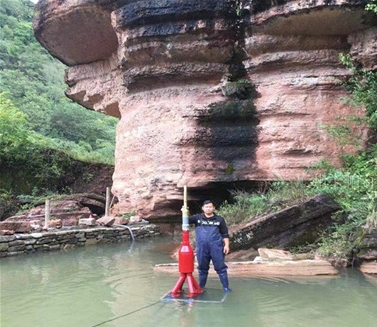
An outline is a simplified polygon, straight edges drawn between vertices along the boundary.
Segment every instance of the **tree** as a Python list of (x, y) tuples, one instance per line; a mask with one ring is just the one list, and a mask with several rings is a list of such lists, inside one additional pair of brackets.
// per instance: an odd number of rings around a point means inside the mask
[[(115, 143), (115, 128), (117, 119), (85, 109), (64, 96), (66, 86), (63, 81), (65, 66), (48, 54), (34, 38), (32, 26), (33, 4), (26, 0), (0, 0), (0, 90), (8, 92), (8, 97), (19, 110), (24, 113), (29, 124), (29, 128), (50, 140), (51, 147), (64, 148), (68, 151), (73, 151), (72, 155), (94, 161), (113, 162)], [(112, 155), (103, 156), (102, 153), (111, 153)]]
[(28, 142), (29, 131), (29, 124), (27, 120), (27, 116), (15, 107), (13, 103), (6, 97), (6, 93), (0, 93), (0, 162), (5, 159), (16, 158), (22, 158), (23, 154), (23, 149)]

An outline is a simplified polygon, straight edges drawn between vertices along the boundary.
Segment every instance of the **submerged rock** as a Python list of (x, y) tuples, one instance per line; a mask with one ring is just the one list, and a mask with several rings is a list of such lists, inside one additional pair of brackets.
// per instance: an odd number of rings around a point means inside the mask
[(377, 274), (377, 261), (375, 260), (373, 261), (366, 261), (362, 262), (362, 263), (359, 268), (361, 272), (365, 273), (366, 274)]

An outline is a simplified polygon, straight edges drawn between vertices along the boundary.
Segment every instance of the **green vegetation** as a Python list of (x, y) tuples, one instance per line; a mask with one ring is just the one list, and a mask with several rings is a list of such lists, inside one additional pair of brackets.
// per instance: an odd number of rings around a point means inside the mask
[(371, 228), (377, 228), (377, 187), (376, 183), (377, 177), (377, 152), (372, 150), (361, 153), (357, 156), (347, 156), (344, 166), (340, 170), (325, 163), (315, 168), (326, 169), (324, 175), (307, 184), (301, 181), (291, 182), (280, 181), (272, 183), (266, 191), (249, 194), (241, 191), (233, 192), (234, 204), (225, 203), (219, 208), (218, 213), (226, 217), (229, 224), (233, 225), (248, 221), (259, 216), (271, 213), (304, 201), (316, 194), (330, 194), (338, 204), (342, 207), (333, 217), (334, 224), (317, 240), (316, 244), (308, 244), (302, 247), (301, 251), (306, 248), (311, 251), (314, 247), (323, 255), (341, 258), (350, 258), (353, 250), (358, 248), (361, 240), (366, 231)]
[(322, 238), (319, 242), (321, 254), (332, 255), (343, 258), (349, 256), (352, 249), (358, 247), (362, 236), (368, 229), (377, 227), (377, 217), (376, 213), (377, 199), (377, 185), (374, 183), (377, 176), (376, 151), (362, 153), (358, 156), (349, 156), (345, 162), (343, 169), (330, 168), (324, 176), (311, 182), (307, 191), (309, 194), (322, 193), (330, 194), (340, 205), (341, 209), (334, 217), (335, 224)]
[(76, 160), (72, 154), (65, 150), (60, 150), (53, 144), (49, 138), (33, 130), (26, 114), (19, 110), (7, 97), (7, 93), (0, 93), (0, 204), (3, 208), (0, 213), (0, 218), (16, 211), (17, 201), (21, 202), (32, 203), (40, 197), (54, 193), (71, 193), (69, 186), (71, 181), (85, 183), (93, 179), (93, 172), (98, 164), (93, 161)]
[(306, 186), (304, 182), (300, 181), (292, 182), (278, 181), (273, 183), (265, 190), (254, 193), (249, 193), (240, 190), (236, 191), (230, 191), (235, 203), (233, 204), (226, 202), (222, 204), (217, 213), (227, 218), (227, 223), (233, 225), (241, 223), (284, 208), (290, 205), (296, 204), (308, 198), (306, 194)]
[[(326, 174), (321, 178), (315, 180), (309, 185), (308, 193), (328, 193), (341, 205), (341, 209), (334, 218), (336, 223), (320, 241), (320, 250), (322, 254), (343, 257), (350, 256), (353, 249), (357, 249), (364, 233), (369, 229), (377, 227), (377, 187), (376, 183), (377, 171), (377, 147), (374, 140), (377, 129), (377, 73), (363, 68), (349, 55), (340, 54), (340, 58), (344, 65), (351, 71), (352, 76), (342, 84), (349, 91), (350, 97), (346, 100), (364, 113), (362, 119), (359, 115), (349, 118), (350, 124), (356, 123), (368, 126), (370, 130), (370, 134), (365, 150), (360, 151), (357, 155), (343, 155), (344, 164), (342, 169), (336, 169), (327, 165)], [(348, 139), (352, 145), (356, 144), (344, 133), (336, 133), (339, 144), (347, 144)]]
[(74, 181), (78, 178), (93, 178), (88, 171), (97, 164), (114, 165), (115, 131), (117, 119), (85, 109), (68, 99), (64, 94), (66, 87), (63, 81), (65, 66), (50, 55), (34, 38), (32, 23), (34, 4), (26, 0), (0, 0), (0, 167), (0, 204), (1, 209), (0, 217), (15, 210), (17, 195), (22, 194), (18, 199), (27, 196), (36, 196), (56, 192), (69, 192), (69, 180)]
[(372, 12), (377, 13), (377, 1), (375, 0), (371, 0), (370, 3), (367, 4), (365, 8), (365, 9), (369, 11), (374, 11)]
[(88, 110), (72, 102), (64, 95), (65, 85), (63, 81), (65, 66), (50, 56), (34, 38), (32, 26), (33, 4), (24, 0), (0, 0), (0, 90), (8, 92), (7, 96), (15, 108), (22, 112), (27, 122), (27, 128), (39, 134), (42, 138), (45, 146), (55, 149), (63, 150), (71, 156), (79, 160), (112, 164), (114, 160), (115, 130), (117, 119)]
[(227, 82), (222, 85), (222, 92), (224, 96), (231, 98), (235, 98), (240, 100), (253, 99), (257, 98), (258, 94), (255, 86), (251, 81), (243, 79), (239, 79), (239, 80), (231, 82), (231, 81)]

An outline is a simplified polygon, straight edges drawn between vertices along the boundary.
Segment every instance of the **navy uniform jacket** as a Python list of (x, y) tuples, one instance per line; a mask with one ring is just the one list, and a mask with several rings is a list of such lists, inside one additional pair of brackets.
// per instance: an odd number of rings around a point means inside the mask
[(200, 227), (207, 228), (211, 228), (213, 232), (213, 227), (218, 227), (214, 230), (220, 234), (222, 238), (229, 238), (228, 228), (227, 227), (226, 223), (223, 217), (214, 214), (214, 216), (210, 218), (206, 218), (204, 214), (205, 213), (203, 213), (199, 214), (193, 215), (189, 217), (189, 224), (194, 224), (196, 228), (197, 227), (202, 226)]
[(223, 244), (223, 238), (229, 238), (228, 229), (224, 218), (215, 214), (210, 218), (205, 217), (204, 213), (195, 215), (189, 217), (189, 223), (195, 225), (196, 243), (196, 252), (198, 264), (198, 270), (200, 275), (208, 275), (210, 260), (212, 260), (215, 269), (218, 274), (226, 274), (227, 266), (224, 261)]

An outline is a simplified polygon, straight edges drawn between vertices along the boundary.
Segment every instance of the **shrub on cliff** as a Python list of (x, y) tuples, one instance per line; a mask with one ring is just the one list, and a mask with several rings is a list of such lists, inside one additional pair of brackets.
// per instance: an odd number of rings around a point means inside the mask
[(364, 152), (357, 156), (349, 156), (346, 160), (343, 169), (330, 168), (324, 176), (316, 179), (311, 182), (307, 191), (312, 194), (321, 193), (325, 193), (331, 195), (342, 208), (334, 217), (335, 225), (330, 228), (319, 241), (320, 248), (320, 252), (325, 255), (330, 255), (344, 258), (352, 255), (352, 250), (357, 249), (364, 233), (369, 228), (377, 228), (377, 185), (375, 181), (377, 177), (376, 152)]
[[(345, 100), (366, 114), (356, 116), (350, 119), (350, 123), (359, 123), (369, 127), (369, 138), (366, 143), (366, 148), (362, 150), (356, 155), (343, 155), (344, 165), (340, 170), (328, 165), (326, 174), (322, 177), (312, 181), (308, 191), (314, 193), (320, 192), (330, 194), (341, 205), (341, 209), (334, 218), (336, 223), (320, 241), (320, 249), (323, 254), (341, 257), (353, 256), (364, 234), (369, 228), (377, 228), (377, 147), (375, 143), (377, 128), (377, 73), (366, 69), (348, 54), (340, 54), (340, 60), (351, 71), (351, 76), (343, 84), (350, 96)], [(330, 127), (329, 131), (336, 136), (339, 143), (345, 145), (350, 139), (348, 134), (339, 132), (339, 127)]]
[(217, 213), (225, 217), (226, 217), (227, 223), (231, 225), (241, 223), (284, 208), (288, 206), (296, 204), (308, 198), (305, 191), (306, 189), (306, 184), (302, 181), (296, 181), (290, 182), (282, 181), (278, 181), (272, 183), (269, 187), (262, 191), (254, 193), (250, 193), (240, 190), (231, 192), (234, 202), (233, 204), (226, 202), (221, 205)]

